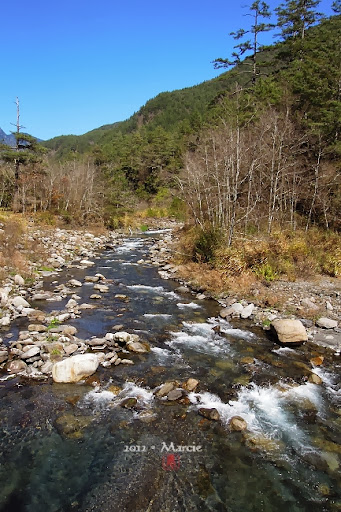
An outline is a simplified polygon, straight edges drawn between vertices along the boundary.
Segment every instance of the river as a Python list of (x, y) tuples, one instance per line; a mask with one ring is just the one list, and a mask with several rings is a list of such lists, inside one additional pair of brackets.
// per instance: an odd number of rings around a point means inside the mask
[[(1, 382), (0, 451), (0, 510), (6, 512), (105, 512), (109, 511), (164, 512), (210, 511), (291, 512), (341, 510), (340, 479), (341, 448), (339, 443), (341, 423), (340, 394), (340, 366), (332, 352), (311, 343), (292, 349), (278, 346), (260, 329), (254, 328), (246, 321), (230, 323), (218, 317), (220, 306), (214, 300), (199, 299), (191, 292), (178, 291), (179, 283), (161, 278), (156, 267), (148, 262), (148, 252), (156, 235), (125, 238), (119, 247), (102, 252), (90, 270), (68, 269), (58, 275), (58, 284), (100, 272), (109, 280), (110, 288), (93, 310), (88, 310), (71, 322), (78, 330), (77, 337), (84, 339), (103, 336), (121, 324), (125, 331), (137, 334), (152, 347), (150, 353), (127, 355), (136, 364), (100, 368), (93, 379), (81, 384), (58, 384), (51, 382), (29, 382), (19, 377)], [(178, 386), (193, 377), (199, 381), (198, 389), (182, 399), (173, 401), (157, 398), (152, 391), (165, 382), (174, 381)], [(314, 370), (324, 381), (320, 386), (307, 380), (312, 355), (324, 355), (324, 364)], [(248, 424), (245, 432), (230, 432), (229, 419), (240, 415)], [(221, 420), (212, 421), (198, 414), (198, 408), (216, 408)], [(85, 283), (79, 291), (83, 302), (91, 302), (92, 283)], [(44, 289), (54, 289), (56, 276), (45, 279)], [(55, 309), (56, 303), (46, 303), (44, 311)], [(66, 301), (57, 304), (62, 310)]]

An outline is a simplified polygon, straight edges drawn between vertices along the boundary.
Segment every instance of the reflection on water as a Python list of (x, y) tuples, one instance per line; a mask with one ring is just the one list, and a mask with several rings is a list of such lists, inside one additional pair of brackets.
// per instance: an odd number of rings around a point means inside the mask
[[(271, 511), (335, 511), (341, 508), (340, 485), (340, 367), (332, 354), (323, 349), (324, 365), (313, 370), (323, 381), (322, 386), (308, 382), (306, 370), (311, 354), (317, 348), (307, 345), (293, 349), (275, 347), (260, 331), (247, 329), (245, 324), (232, 325), (217, 318), (218, 306), (214, 301), (196, 299), (195, 295), (178, 292), (176, 282), (162, 280), (152, 265), (137, 262), (147, 257), (151, 237), (127, 239), (118, 249), (107, 251), (90, 270), (73, 269), (59, 275), (59, 283), (67, 281), (71, 276), (81, 280), (85, 274), (96, 274), (99, 270), (109, 281), (109, 292), (104, 294), (97, 309), (84, 311), (82, 317), (73, 321), (79, 337), (102, 336), (118, 323), (150, 343), (151, 351), (147, 354), (132, 356), (136, 365), (99, 369), (96, 386), (25, 382), (17, 377), (1, 381), (0, 450), (0, 510), (8, 512), (170, 511)], [(180, 387), (190, 376), (200, 381), (199, 388), (178, 402), (157, 398), (152, 391), (167, 380)], [(248, 429), (243, 433), (229, 431), (229, 421), (235, 415), (246, 420)], [(198, 414), (199, 408), (215, 408), (220, 414), (220, 422), (207, 420)], [(91, 301), (92, 286), (84, 286), (78, 291), (84, 303)], [(45, 289), (53, 289), (52, 277), (46, 280)], [(57, 304), (45, 303), (46, 310), (55, 309)], [(128, 296), (129, 300), (122, 303), (121, 294)], [(66, 301), (61, 301), (57, 306), (62, 310)], [(193, 447), (186, 452), (180, 449), (187, 446)]]

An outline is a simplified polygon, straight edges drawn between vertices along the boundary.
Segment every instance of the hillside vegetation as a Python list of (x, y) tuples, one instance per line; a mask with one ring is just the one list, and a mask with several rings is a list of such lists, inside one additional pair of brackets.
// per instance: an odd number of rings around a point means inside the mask
[[(320, 271), (339, 276), (340, 191), (341, 147), (341, 19), (339, 3), (334, 1), (336, 15), (319, 21), (313, 9), (318, 2), (294, 0), (277, 9), (278, 27), (282, 32), (281, 41), (270, 47), (262, 48), (259, 42), (262, 31), (270, 29), (266, 24), (254, 22), (250, 29), (255, 39), (237, 44), (233, 59), (215, 59), (216, 66), (234, 66), (216, 78), (193, 87), (159, 94), (126, 121), (100, 127), (81, 136), (60, 136), (44, 143), (47, 155), (31, 141), (25, 143), (25, 157), (18, 162), (18, 152), (3, 151), (0, 181), (0, 205), (5, 208), (15, 204), (17, 210), (34, 212), (49, 222), (56, 213), (66, 222), (90, 223), (98, 222), (110, 227), (129, 225), (136, 210), (145, 210), (144, 216), (173, 215), (189, 224), (183, 259), (219, 266), (238, 245), (241, 252), (241, 240), (265, 240), (277, 233), (307, 233), (312, 229), (336, 233), (328, 255), (335, 263), (315, 265)], [(292, 272), (295, 256), (281, 268), (274, 268), (266, 252), (253, 261), (240, 261), (240, 267), (254, 272), (277, 275)], [(301, 26), (289, 10), (297, 5), (308, 9)], [(249, 8), (254, 15), (268, 16), (263, 3), (256, 2)], [(247, 31), (235, 32), (235, 40), (243, 37)]]

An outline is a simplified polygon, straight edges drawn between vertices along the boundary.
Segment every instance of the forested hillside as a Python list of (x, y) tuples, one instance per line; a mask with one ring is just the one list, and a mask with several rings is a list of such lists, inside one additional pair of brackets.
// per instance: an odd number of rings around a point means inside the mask
[[(231, 68), (217, 78), (193, 87), (171, 92), (165, 92), (152, 99), (128, 120), (104, 126), (80, 136), (62, 136), (43, 143), (48, 152), (47, 156), (34, 146), (25, 149), (26, 158), (18, 161), (18, 153), (3, 152), (0, 201), (2, 206), (11, 206), (15, 194), (19, 209), (57, 213), (67, 220), (73, 218), (82, 223), (103, 220), (107, 226), (117, 226), (126, 214), (147, 206), (179, 217), (190, 219), (203, 230), (222, 230), (227, 234), (227, 244), (231, 245), (236, 233), (263, 232), (271, 233), (275, 226), (289, 227), (294, 230), (314, 226), (335, 230), (340, 230), (341, 80), (341, 21), (339, 1), (333, 4), (335, 16), (320, 20), (316, 11), (317, 1), (302, 2), (298, 0), (277, 7), (277, 29), (280, 33), (280, 41), (271, 47), (261, 47), (261, 33), (270, 29), (268, 8), (263, 2), (254, 2), (250, 8), (252, 25), (233, 34), (235, 40), (241, 40), (231, 58), (216, 58), (215, 67)], [(249, 31), (252, 39), (244, 40)]]

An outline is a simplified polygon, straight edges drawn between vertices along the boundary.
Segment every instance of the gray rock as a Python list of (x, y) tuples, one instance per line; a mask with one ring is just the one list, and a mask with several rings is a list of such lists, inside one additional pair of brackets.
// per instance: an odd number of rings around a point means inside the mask
[(39, 292), (41, 293), (37, 293), (33, 294), (32, 299), (32, 301), (41, 300), (46, 300), (51, 298), (55, 296), (54, 295), (52, 292)]
[(234, 313), (239, 314), (241, 314), (243, 312), (244, 308), (242, 304), (238, 303), (235, 303), (230, 306)]
[(25, 285), (25, 281), (21, 275), (17, 274), (14, 277), (14, 281), (16, 285), (20, 286), (24, 286)]
[(107, 285), (99, 284), (95, 284), (94, 286), (94, 290), (98, 290), (101, 293), (105, 293), (109, 291), (109, 287)]
[(97, 276), (85, 276), (84, 280), (86, 281), (84, 282), (91, 282), (95, 283), (99, 281), (100, 278)]
[(321, 317), (316, 321), (316, 325), (321, 328), (328, 329), (333, 329), (337, 327), (338, 326), (338, 322), (336, 320), (330, 319), (326, 317)]
[(77, 332), (77, 331), (76, 327), (68, 325), (64, 325), (62, 329), (62, 334), (64, 335), (68, 335), (72, 336), (76, 334)]
[(161, 398), (167, 395), (171, 391), (175, 388), (175, 383), (173, 382), (168, 382), (164, 384), (163, 384), (158, 391), (156, 391), (155, 395), (160, 398)]
[(252, 303), (245, 307), (244, 307), (241, 313), (241, 317), (242, 319), (246, 319), (250, 317), (253, 313), (253, 311), (255, 307), (253, 303)]
[(16, 296), (11, 299), (11, 303), (15, 308), (24, 307), (30, 307), (30, 304), (22, 297), (20, 296)]
[(67, 355), (71, 355), (72, 354), (78, 349), (78, 345), (74, 343), (64, 346), (64, 351)]
[(82, 284), (82, 283), (76, 279), (70, 279), (67, 284), (73, 288), (78, 288), (83, 285)]
[(40, 347), (38, 346), (33, 346), (28, 350), (24, 352), (21, 356), (22, 357), (20, 358), (25, 360), (35, 356), (39, 354), (40, 352)]
[(334, 309), (332, 305), (329, 301), (326, 301), (326, 309), (330, 311), (334, 311), (332, 310)]
[(4, 317), (0, 319), (0, 326), (2, 326), (2, 327), (10, 325), (11, 321), (10, 316), (4, 316)]
[(48, 330), (47, 327), (41, 324), (30, 324), (28, 327), (28, 331), (33, 332), (31, 331), (40, 332), (46, 332)]
[(11, 373), (17, 373), (28, 370), (27, 369), (27, 365), (24, 361), (20, 360), (13, 360), (7, 364), (7, 371)]
[(316, 310), (319, 309), (317, 305), (308, 298), (304, 298), (303, 300), (302, 298), (301, 304), (307, 308), (312, 310)]
[(46, 361), (41, 367), (40, 369), (43, 374), (48, 374), (52, 372), (53, 364), (51, 361)]
[(88, 345), (89, 345), (93, 347), (100, 346), (104, 345), (104, 347), (107, 343), (107, 340), (104, 338), (94, 338), (88, 341), (87, 340)]
[(2, 363), (8, 359), (8, 354), (7, 350), (0, 350), (0, 363)]
[(167, 394), (167, 400), (171, 401), (175, 401), (183, 397), (184, 393), (184, 390), (177, 388), (178, 389), (174, 389)]

